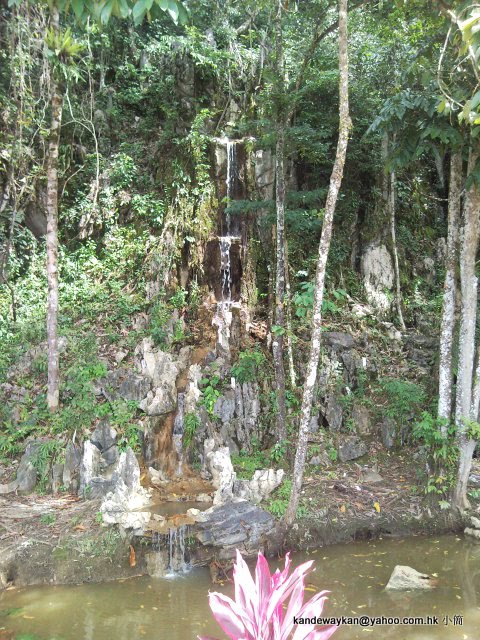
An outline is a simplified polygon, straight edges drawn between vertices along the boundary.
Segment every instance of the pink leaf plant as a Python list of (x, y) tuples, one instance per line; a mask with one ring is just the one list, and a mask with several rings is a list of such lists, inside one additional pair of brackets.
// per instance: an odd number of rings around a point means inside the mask
[[(327, 640), (337, 629), (337, 625), (328, 625), (318, 628), (313, 622), (322, 612), (328, 591), (317, 592), (308, 602), (304, 603), (305, 587), (305, 577), (312, 569), (313, 560), (299, 565), (289, 576), (291, 561), (288, 553), (283, 571), (277, 570), (272, 576), (266, 558), (259, 552), (254, 580), (245, 561), (237, 549), (237, 558), (234, 568), (235, 601), (220, 593), (209, 593), (209, 605), (216, 620), (230, 640)], [(312, 624), (297, 624), (295, 618), (313, 618)], [(206, 636), (198, 636), (198, 640), (216, 640)]]

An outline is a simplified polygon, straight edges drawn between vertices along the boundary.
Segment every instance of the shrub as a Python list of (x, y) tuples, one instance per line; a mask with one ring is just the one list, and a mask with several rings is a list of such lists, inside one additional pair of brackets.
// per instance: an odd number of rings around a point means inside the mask
[(257, 379), (259, 368), (265, 363), (265, 356), (261, 350), (256, 348), (252, 350), (247, 350), (240, 352), (238, 360), (232, 367), (231, 372), (233, 377), (240, 383), (251, 382)]

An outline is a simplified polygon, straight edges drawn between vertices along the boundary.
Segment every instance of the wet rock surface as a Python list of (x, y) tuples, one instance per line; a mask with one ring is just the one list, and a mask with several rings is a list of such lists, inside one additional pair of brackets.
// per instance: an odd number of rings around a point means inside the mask
[(192, 533), (201, 544), (219, 549), (223, 557), (233, 557), (236, 547), (250, 554), (263, 547), (269, 535), (275, 527), (275, 520), (273, 516), (259, 507), (247, 501), (243, 501), (217, 506), (202, 513), (204, 521), (196, 523), (192, 528)]

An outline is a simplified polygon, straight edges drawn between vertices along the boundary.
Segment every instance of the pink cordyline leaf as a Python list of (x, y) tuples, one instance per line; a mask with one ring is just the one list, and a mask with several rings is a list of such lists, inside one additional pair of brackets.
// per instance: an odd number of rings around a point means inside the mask
[(213, 615), (224, 632), (228, 635), (231, 640), (236, 640), (246, 638), (250, 640), (251, 636), (247, 636), (245, 626), (242, 619), (244, 613), (241, 607), (228, 597), (219, 593), (211, 593), (209, 596), (209, 602)]
[[(327, 640), (338, 628), (334, 625), (325, 626), (318, 629), (315, 624), (294, 625), (294, 618), (311, 618), (321, 615), (328, 591), (323, 591), (314, 595), (309, 601), (304, 604), (305, 586), (305, 577), (312, 569), (313, 560), (298, 566), (289, 576), (291, 561), (288, 553), (285, 558), (285, 568), (271, 575), (268, 564), (262, 553), (258, 554), (254, 581), (247, 565), (237, 549), (237, 559), (234, 567), (235, 601), (228, 597), (218, 593), (209, 593), (210, 606), (216, 620), (231, 640)], [(216, 640), (206, 636), (198, 636), (199, 640)], [(288, 600), (288, 605), (284, 616), (284, 607)]]

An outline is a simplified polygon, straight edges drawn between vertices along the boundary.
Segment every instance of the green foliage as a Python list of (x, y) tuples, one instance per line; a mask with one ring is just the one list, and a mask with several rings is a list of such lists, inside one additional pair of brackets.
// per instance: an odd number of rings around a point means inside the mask
[(189, 412), (184, 417), (184, 425), (183, 444), (186, 450), (188, 449), (192, 442), (197, 429), (200, 425), (200, 419), (195, 413)]
[(261, 368), (265, 362), (265, 354), (258, 348), (242, 351), (239, 354), (237, 362), (232, 367), (231, 374), (240, 383), (252, 382), (258, 379)]
[(56, 518), (55, 514), (51, 513), (47, 513), (49, 514), (42, 514), (40, 518), (40, 522), (43, 524), (46, 524), (51, 526), (55, 524), (56, 522)]
[(215, 417), (214, 408), (216, 402), (220, 395), (220, 391), (218, 388), (221, 382), (220, 377), (216, 375), (213, 375), (208, 378), (204, 378), (200, 381), (202, 394), (199, 404), (205, 407), (208, 413), (211, 417)]
[(413, 431), (413, 437), (421, 443), (421, 448), (427, 460), (429, 469), (426, 488), (426, 492), (443, 495), (452, 487), (455, 475), (455, 470), (458, 458), (458, 448), (455, 441), (456, 430), (455, 426), (447, 421), (439, 419), (424, 411), (419, 421), (414, 424)]
[(400, 422), (404, 422), (414, 414), (425, 401), (425, 390), (418, 384), (394, 378), (382, 378), (379, 383), (381, 389), (386, 396), (387, 402), (385, 409), (386, 415)]
[[(302, 282), (298, 290), (293, 297), (293, 301), (295, 308), (295, 315), (299, 318), (306, 318), (311, 312), (313, 308), (315, 287), (315, 282)], [(335, 315), (339, 313), (342, 307), (348, 299), (348, 295), (346, 291), (342, 289), (333, 289), (325, 295), (322, 305), (322, 312), (325, 314)]]
[(288, 440), (283, 440), (285, 441), (278, 442), (273, 445), (270, 451), (270, 455), (269, 456), (270, 460), (277, 464), (285, 460), (290, 444)]
[(250, 454), (243, 449), (239, 454), (235, 454), (231, 456), (233, 466), (237, 472), (237, 476), (242, 479), (251, 479), (256, 470), (264, 468), (268, 466), (269, 460), (267, 456), (264, 452), (257, 450)]
[[(266, 507), (269, 512), (276, 517), (280, 518), (284, 516), (288, 506), (292, 486), (291, 479), (284, 479), (282, 483), (274, 492)], [(303, 505), (299, 505), (296, 514), (297, 518), (307, 516), (307, 511)]]

